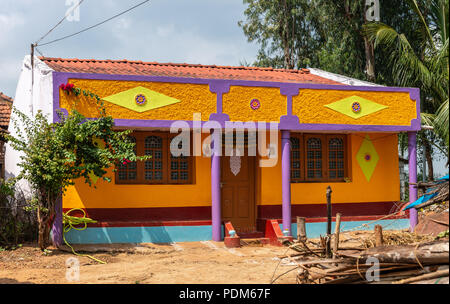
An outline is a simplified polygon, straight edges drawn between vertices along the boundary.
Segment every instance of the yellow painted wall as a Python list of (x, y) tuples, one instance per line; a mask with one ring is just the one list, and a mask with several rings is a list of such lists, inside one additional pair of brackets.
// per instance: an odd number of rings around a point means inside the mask
[[(351, 147), (351, 173), (352, 181), (348, 183), (344, 182), (332, 183), (328, 182), (318, 183), (291, 183), (291, 204), (322, 204), (326, 203), (325, 197), (326, 189), (329, 184), (332, 188), (332, 203), (382, 202), (383, 201), (400, 201), (400, 186), (398, 157), (397, 134), (369, 134), (370, 137), (380, 158), (372, 176), (370, 182), (367, 181), (359, 165), (356, 160), (356, 155), (365, 135), (364, 133), (350, 135)], [(258, 204), (263, 205), (272, 205), (281, 204), (282, 200), (281, 167), (281, 161), (278, 161), (277, 166), (270, 168), (261, 168), (261, 186)]]
[[(293, 97), (293, 114), (298, 116), (301, 123), (322, 124), (351, 124), (374, 125), (404, 125), (406, 126), (411, 124), (411, 120), (417, 118), (416, 107), (416, 102), (410, 99), (409, 93), (401, 92), (374, 92), (352, 91), (324, 90), (301, 89), (298, 95)], [(348, 97), (356, 95), (382, 105), (388, 106), (388, 108), (382, 110), (357, 119), (352, 118), (335, 111), (324, 106)]]
[[(167, 120), (193, 120), (193, 113), (201, 113), (204, 121), (209, 119), (210, 114), (216, 112), (216, 94), (211, 92), (208, 85), (196, 84), (167, 83), (153, 82), (125, 81), (100, 80), (78, 79), (69, 79), (69, 82), (74, 84), (74, 86), (85, 90), (88, 90), (102, 98), (112, 95), (140, 86), (180, 100), (181, 102), (140, 113), (133, 111), (115, 104), (104, 101), (106, 112), (113, 117), (119, 119), (144, 119)], [(82, 94), (76, 97), (72, 94), (69, 95), (60, 90), (60, 107), (68, 109), (72, 109), (73, 105), (77, 100), (77, 108), (81, 113), (87, 117), (98, 117), (98, 112), (95, 100)]]
[[(265, 121), (267, 122), (274, 121), (278, 122), (282, 116), (287, 114), (286, 96), (281, 95), (279, 88), (255, 87), (231, 86), (229, 93), (223, 94), (223, 112), (229, 115), (231, 121)], [(254, 111), (250, 106), (251, 99), (259, 99), (261, 107)]]

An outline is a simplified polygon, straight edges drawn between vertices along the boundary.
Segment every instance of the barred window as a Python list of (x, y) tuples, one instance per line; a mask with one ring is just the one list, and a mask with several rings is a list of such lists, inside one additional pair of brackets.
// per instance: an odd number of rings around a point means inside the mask
[(344, 181), (348, 174), (347, 161), (347, 136), (338, 134), (334, 135), (328, 134), (309, 134), (291, 133), (291, 182), (294, 183), (309, 181)]
[(301, 181), (303, 177), (302, 170), (303, 168), (301, 154), (301, 146), (304, 144), (301, 142), (301, 138), (300, 136), (298, 137), (291, 137), (291, 182), (297, 182)]
[(307, 151), (306, 152), (306, 160), (307, 164), (306, 169), (306, 179), (321, 179), (323, 176), (323, 172), (322, 164), (323, 160), (322, 145), (322, 139), (317, 137), (307, 137), (306, 146)]
[(186, 155), (174, 157), (170, 151), (170, 142), (177, 135), (164, 132), (134, 132), (132, 135), (135, 142), (135, 154), (142, 155), (152, 156), (147, 160), (124, 164), (120, 162), (117, 166), (116, 179), (116, 183), (121, 184), (185, 184), (192, 183), (193, 179), (193, 165), (194, 157)]
[[(136, 162), (128, 162), (128, 160), (124, 160), (118, 163), (117, 174), (118, 179), (122, 181), (136, 181), (137, 179), (137, 166)], [(132, 142), (136, 143), (136, 138), (131, 136), (130, 139)], [(137, 153), (136, 149), (136, 145), (134, 151), (136, 153)]]

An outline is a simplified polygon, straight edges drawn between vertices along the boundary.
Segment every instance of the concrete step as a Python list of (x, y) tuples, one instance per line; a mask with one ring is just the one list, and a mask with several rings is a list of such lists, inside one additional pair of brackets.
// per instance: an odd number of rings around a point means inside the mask
[(241, 239), (241, 245), (246, 246), (261, 246), (269, 244), (270, 242), (269, 238), (259, 237), (261, 238), (249, 238)]
[(250, 232), (242, 232), (238, 233), (239, 237), (242, 239), (250, 239), (263, 238), (265, 237), (264, 232), (260, 231), (254, 231)]

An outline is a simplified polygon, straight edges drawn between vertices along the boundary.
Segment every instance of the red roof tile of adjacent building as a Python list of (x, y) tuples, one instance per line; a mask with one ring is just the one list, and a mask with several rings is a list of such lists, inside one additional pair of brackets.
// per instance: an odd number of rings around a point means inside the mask
[(119, 60), (72, 59), (41, 57), (39, 58), (54, 70), (59, 72), (82, 73), (114, 74), (127, 75), (140, 75), (157, 76), (180, 77), (195, 78), (218, 79), (248, 80), (255, 81), (285, 82), (343, 85), (341, 83), (315, 75), (311, 74), (308, 69), (293, 70), (258, 67), (252, 67), (236, 66), (238, 67), (179, 63), (165, 63)]
[(13, 99), (5, 95), (1, 92), (0, 93), (0, 128), (7, 129), (9, 124)]

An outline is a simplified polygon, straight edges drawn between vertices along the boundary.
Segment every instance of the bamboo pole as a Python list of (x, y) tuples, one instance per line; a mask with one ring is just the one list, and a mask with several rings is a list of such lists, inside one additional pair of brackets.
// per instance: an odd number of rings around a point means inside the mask
[(330, 259), (332, 255), (331, 252), (331, 222), (332, 216), (331, 199), (331, 195), (332, 191), (330, 186), (328, 186), (326, 190), (327, 208), (327, 232), (326, 239), (326, 256)]
[(449, 269), (444, 269), (446, 270), (441, 270), (426, 274), (414, 277), (401, 280), (392, 283), (395, 284), (404, 284), (421, 281), (422, 280), (430, 279), (449, 276)]
[(303, 217), (298, 217), (297, 215), (297, 239), (300, 241), (306, 241), (307, 238), (306, 233), (305, 218)]
[(336, 214), (335, 232), (334, 252), (335, 257), (336, 255), (336, 254), (339, 248), (339, 244), (340, 230), (341, 214), (339, 213)]
[(374, 229), (375, 239), (375, 245), (376, 247), (383, 246), (384, 242), (383, 239), (382, 226), (380, 225), (375, 225)]

